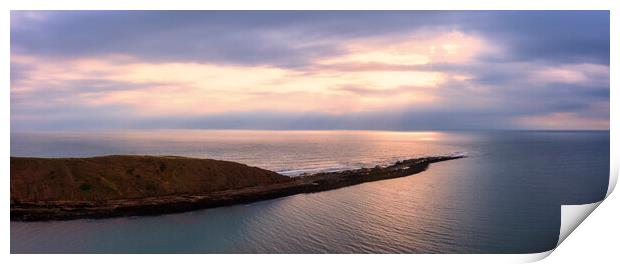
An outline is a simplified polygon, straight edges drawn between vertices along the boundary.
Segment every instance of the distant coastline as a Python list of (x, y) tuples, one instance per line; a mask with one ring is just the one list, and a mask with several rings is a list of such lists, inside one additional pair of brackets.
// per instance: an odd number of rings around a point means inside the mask
[(330, 190), (367, 182), (409, 176), (426, 170), (431, 163), (463, 158), (463, 155), (445, 156), (432, 156), (401, 161), (385, 167), (366, 168), (334, 172), (319, 173), (295, 177), (289, 177), (271, 171), (234, 162), (171, 156), (122, 156), (118, 155), (87, 158), (51, 158), (11, 157), (11, 220), (26, 221), (61, 220), (84, 218), (100, 218), (126, 216), (155, 215), (252, 202), (298, 194)]

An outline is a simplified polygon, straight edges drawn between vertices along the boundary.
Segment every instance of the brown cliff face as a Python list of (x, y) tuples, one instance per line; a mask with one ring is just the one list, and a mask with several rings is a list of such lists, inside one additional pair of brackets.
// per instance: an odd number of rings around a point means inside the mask
[(89, 158), (37, 158), (11, 157), (11, 201), (25, 202), (42, 201), (98, 201), (120, 199), (129, 199), (173, 195), (194, 194), (289, 182), (291, 178), (270, 171), (233, 162), (214, 160), (167, 156), (162, 157), (146, 156), (105, 156)]

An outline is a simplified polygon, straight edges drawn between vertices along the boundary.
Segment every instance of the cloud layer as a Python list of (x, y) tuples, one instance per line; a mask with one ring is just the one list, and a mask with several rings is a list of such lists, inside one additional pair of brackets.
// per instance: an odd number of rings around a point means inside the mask
[(429, 129), (609, 129), (609, 13), (596, 11), (461, 11), (355, 12), (159, 11), (11, 11), (11, 123), (14, 130), (50, 129), (55, 130), (121, 128), (239, 128), (262, 129), (379, 129), (402, 130)]

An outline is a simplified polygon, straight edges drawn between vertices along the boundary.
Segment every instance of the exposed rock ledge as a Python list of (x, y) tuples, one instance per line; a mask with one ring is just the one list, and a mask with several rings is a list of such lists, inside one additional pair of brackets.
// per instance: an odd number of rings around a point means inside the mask
[(465, 156), (435, 156), (405, 160), (386, 167), (367, 168), (294, 177), (289, 177), (270, 171), (233, 162), (168, 156), (163, 157), (145, 156), (107, 156), (88, 158), (31, 158), (11, 157), (11, 219), (26, 221), (113, 217), (120, 216), (151, 215), (180, 212), (197, 209), (245, 203), (297, 194), (330, 190), (367, 182), (407, 176), (426, 170), (431, 163), (461, 158)]

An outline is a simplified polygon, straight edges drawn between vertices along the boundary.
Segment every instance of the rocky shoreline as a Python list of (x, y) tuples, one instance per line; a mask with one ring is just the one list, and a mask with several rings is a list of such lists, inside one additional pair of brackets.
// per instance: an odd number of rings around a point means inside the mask
[(287, 181), (279, 182), (263, 185), (195, 194), (169, 195), (127, 199), (119, 199), (88, 201), (57, 200), (53, 201), (20, 201), (12, 198), (10, 207), (11, 220), (26, 221), (65, 220), (83, 218), (101, 218), (127, 216), (155, 215), (182, 212), (206, 208), (246, 203), (282, 197), (296, 194), (317, 192), (331, 190), (367, 182), (396, 178), (412, 175), (426, 170), (431, 163), (463, 158), (465, 156), (434, 156), (400, 161), (385, 167), (366, 168), (336, 172), (323, 173), (294, 177)]

